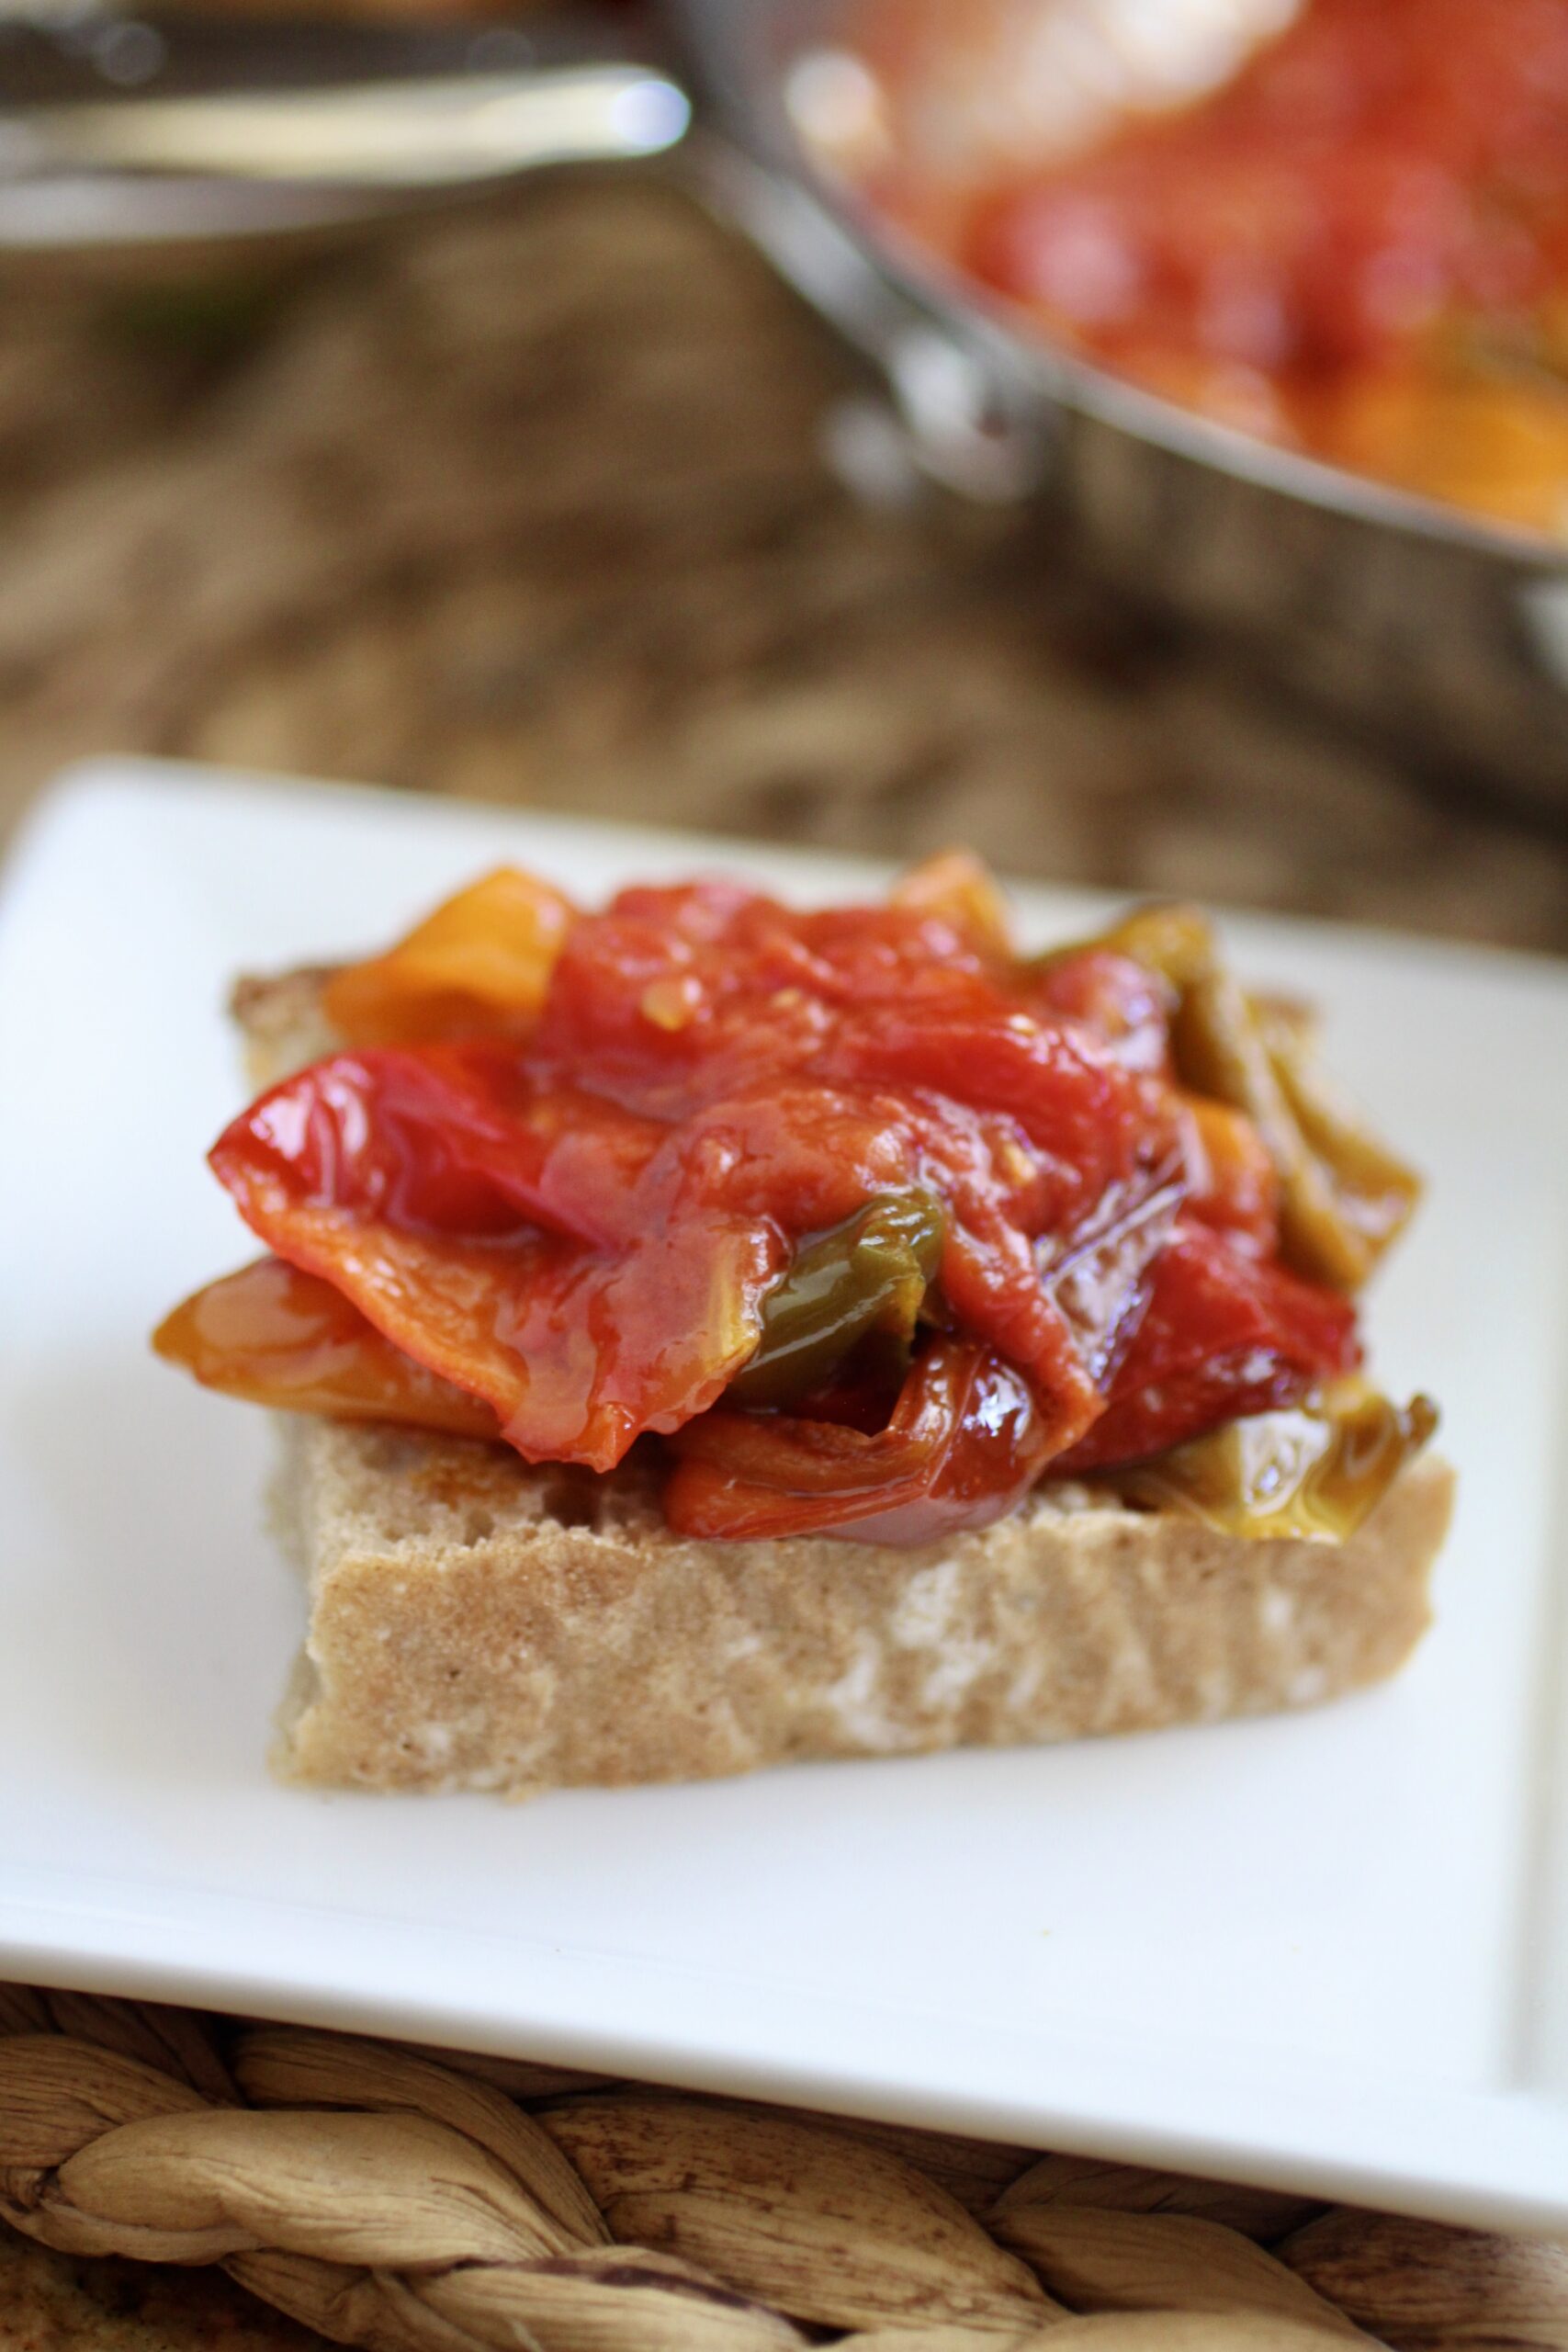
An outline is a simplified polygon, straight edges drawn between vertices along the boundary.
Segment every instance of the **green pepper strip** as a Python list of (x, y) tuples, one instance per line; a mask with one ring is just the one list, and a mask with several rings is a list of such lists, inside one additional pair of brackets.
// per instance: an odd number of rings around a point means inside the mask
[(1361, 1525), (1438, 1425), (1437, 1410), (1420, 1395), (1402, 1408), (1356, 1381), (1339, 1384), (1300, 1408), (1246, 1417), (1145, 1463), (1116, 1472), (1109, 1482), (1124, 1500), (1148, 1509), (1181, 1510), (1226, 1534), (1258, 1540), (1346, 1541)]
[(946, 1218), (941, 1200), (924, 1190), (878, 1195), (853, 1216), (798, 1249), (789, 1270), (761, 1302), (761, 1336), (756, 1352), (729, 1385), (728, 1397), (748, 1407), (789, 1407), (824, 1385), (852, 1348), (874, 1334), (886, 1335), (901, 1356), (906, 1356), (928, 1288), (936, 1277), (943, 1243)]
[(1281, 1256), (1297, 1272), (1343, 1290), (1358, 1289), (1407, 1220), (1420, 1194), (1419, 1178), (1380, 1142), (1330, 1086), (1314, 1059), (1310, 1028), (1282, 1008), (1249, 999), (1224, 967), (1206, 920), (1194, 909), (1174, 906), (1141, 909), (1089, 944), (1128, 956), (1164, 977), (1178, 992), (1170, 1038), (1178, 1076), (1190, 1089), (1247, 1113), (1258, 1131), (1280, 1180)]
[(1250, 1012), (1279, 1088), (1307, 1152), (1332, 1179), (1335, 1201), (1341, 1221), (1354, 1232), (1367, 1272), (1406, 1223), (1420, 1197), (1420, 1179), (1367, 1128), (1355, 1107), (1345, 1101), (1314, 1055), (1311, 1025), (1304, 1027), (1278, 1007), (1254, 1002)]

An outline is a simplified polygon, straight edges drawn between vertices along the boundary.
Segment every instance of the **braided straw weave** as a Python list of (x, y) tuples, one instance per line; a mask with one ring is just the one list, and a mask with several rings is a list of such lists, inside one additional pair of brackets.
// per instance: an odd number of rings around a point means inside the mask
[(394, 2352), (775, 2352), (834, 2340), (864, 2352), (1325, 2352), (1347, 2342), (1424, 2352), (1568, 2352), (1568, 2247), (1458, 2231), (1142, 2169), (916, 2132), (294, 2028), (241, 2025), (152, 2006), (0, 1985), (0, 2216), (64, 2254), (222, 2267), (242, 2285), (330, 2339)]

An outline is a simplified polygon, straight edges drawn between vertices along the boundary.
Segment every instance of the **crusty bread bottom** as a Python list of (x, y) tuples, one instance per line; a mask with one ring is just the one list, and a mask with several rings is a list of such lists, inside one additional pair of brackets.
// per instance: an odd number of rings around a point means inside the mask
[(1109, 1507), (1082, 1489), (1042, 1489), (1021, 1512), (984, 1532), (913, 1551), (808, 1539), (729, 1544), (681, 1541), (663, 1525), (650, 1472), (627, 1466), (611, 1477), (528, 1465), (499, 1446), (285, 1416), (287, 1460), (277, 1488), (280, 1523), (310, 1584), (309, 1642), (280, 1723), (276, 1765), (296, 1781), (391, 1790), (532, 1792), (564, 1784), (624, 1784), (727, 1775), (790, 1759), (1059, 1740), (1278, 1710), (1329, 1699), (1392, 1673), (1427, 1623), (1427, 1577), (1450, 1510), (1452, 1474), (1430, 1456), (1410, 1466), (1360, 1532), (1346, 1544), (1235, 1541), (1184, 1518)]

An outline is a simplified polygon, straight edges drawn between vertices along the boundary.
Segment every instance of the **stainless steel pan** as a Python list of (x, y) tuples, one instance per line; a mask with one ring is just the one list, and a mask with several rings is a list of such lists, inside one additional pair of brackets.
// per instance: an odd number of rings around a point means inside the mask
[[(1126, 385), (1046, 342), (997, 304), (895, 243), (817, 164), (792, 104), (805, 63), (844, 34), (842, 0), (671, 0), (656, 13), (587, 10), (535, 26), (420, 34), (258, 28), (254, 33), (135, 19), (77, 19), (65, 40), (35, 34), (0, 50), (0, 86), (13, 100), (0, 154), (0, 246), (39, 243), (39, 221), (69, 246), (315, 232), (355, 215), (405, 207), (545, 163), (645, 159), (668, 153), (693, 192), (750, 236), (876, 369), (883, 424), (914, 469), (962, 496), (1032, 502), (1082, 560), (1140, 598), (1219, 629), (1281, 678), (1423, 757), (1456, 785), (1483, 784), (1555, 819), (1568, 810), (1568, 550), (1247, 438)], [(107, 86), (118, 42), (120, 78), (141, 58), (135, 88)]]

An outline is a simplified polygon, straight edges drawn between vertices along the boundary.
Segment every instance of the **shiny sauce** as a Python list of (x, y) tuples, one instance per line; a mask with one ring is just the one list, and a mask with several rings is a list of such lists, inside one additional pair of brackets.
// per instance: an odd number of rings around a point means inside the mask
[(386, 955), (336, 975), (324, 1004), (343, 1044), (252, 1102), (213, 1146), (211, 1164), (268, 1255), (180, 1306), (155, 1335), (158, 1350), (217, 1389), (288, 1409), (395, 1422), (509, 1444), (527, 1459), (609, 1471), (641, 1440), (663, 1444), (669, 1522), (688, 1535), (735, 1539), (814, 1533), (911, 1544), (984, 1524), (1015, 1507), (1042, 1476), (1107, 1476), (1237, 1420), (1300, 1407), (1360, 1362), (1352, 1283), (1409, 1212), (1414, 1180), (1362, 1133), (1323, 1124), (1293, 1027), (1226, 989), (1206, 926), (1167, 914), (1038, 960), (1016, 951), (993, 888), (968, 860), (919, 868), (885, 903), (803, 913), (726, 881), (627, 889), (591, 914), (523, 876), (486, 876)]

